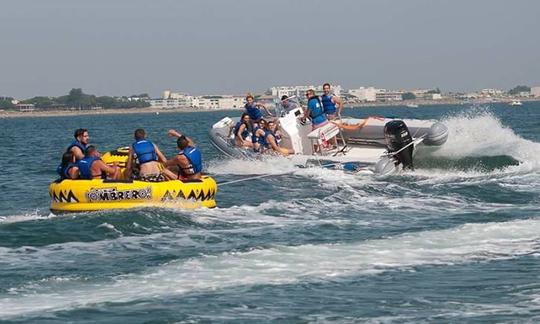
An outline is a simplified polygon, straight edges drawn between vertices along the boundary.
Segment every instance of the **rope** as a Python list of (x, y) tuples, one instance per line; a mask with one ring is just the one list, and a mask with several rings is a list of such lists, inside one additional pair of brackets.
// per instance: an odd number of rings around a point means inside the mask
[[(283, 172), (285, 173), (270, 174), (266, 174), (239, 179), (230, 181), (222, 182), (217, 184), (218, 186), (222, 186), (230, 184), (242, 182), (257, 179), (259, 179), (272, 176), (279, 176), (284, 175), (291, 174), (297, 171), (298, 170), (292, 170), (294, 171)], [(318, 161), (320, 167), (328, 167), (343, 164), (342, 162), (331, 163), (327, 164), (322, 164), (318, 158), (317, 159), (317, 163)], [(310, 166), (312, 167), (306, 167), (309, 168), (315, 168), (315, 166)]]
[(294, 172), (296, 171), (289, 171), (289, 172), (274, 174), (267, 174), (249, 177), (246, 178), (229, 181), (228, 181), (216, 184), (219, 186), (221, 186), (236, 183), (251, 180), (258, 179), (273, 176), (277, 176), (289, 174)]
[(418, 138), (412, 141), (408, 144), (403, 147), (397, 151), (395, 152), (391, 152), (384, 154), (387, 156), (391, 156), (399, 154), (401, 152), (408, 147), (412, 145), (421, 143), (426, 135), (426, 133)]

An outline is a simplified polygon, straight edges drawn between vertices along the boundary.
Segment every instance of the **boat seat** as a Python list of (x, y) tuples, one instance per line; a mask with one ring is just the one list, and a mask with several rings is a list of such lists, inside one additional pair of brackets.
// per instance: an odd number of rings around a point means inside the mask
[(318, 145), (338, 135), (339, 133), (339, 127), (331, 122), (330, 122), (325, 125), (318, 128), (312, 131), (308, 134), (308, 138), (312, 141), (317, 141)]

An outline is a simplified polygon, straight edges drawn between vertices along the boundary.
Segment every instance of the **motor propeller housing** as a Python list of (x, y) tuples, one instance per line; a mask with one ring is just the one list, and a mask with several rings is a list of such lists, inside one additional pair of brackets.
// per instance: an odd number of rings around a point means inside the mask
[(396, 166), (401, 164), (403, 169), (414, 169), (413, 164), (413, 155), (414, 145), (411, 144), (413, 141), (407, 126), (402, 120), (393, 120), (385, 124), (384, 133), (388, 153), (392, 155)]

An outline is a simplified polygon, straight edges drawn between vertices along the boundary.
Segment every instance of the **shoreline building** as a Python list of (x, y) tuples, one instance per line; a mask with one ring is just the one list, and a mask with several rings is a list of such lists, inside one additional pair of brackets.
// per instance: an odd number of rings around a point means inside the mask
[(530, 94), (534, 97), (540, 97), (540, 86), (533, 86), (535, 87), (531, 87)]
[(192, 107), (192, 99), (193, 97), (187, 94), (182, 93), (178, 92), (172, 92), (169, 90), (164, 90), (162, 94), (161, 98), (149, 99), (148, 101), (151, 107), (154, 108), (172, 109), (179, 108), (185, 108)]
[(413, 93), (416, 97), (417, 99), (430, 100), (440, 100), (442, 99), (442, 95), (439, 91), (441, 90), (427, 89), (413, 89), (415, 90), (407, 91)]
[(237, 109), (244, 108), (245, 104), (245, 99), (244, 97), (228, 95), (222, 95), (220, 96), (197, 96), (192, 98), (192, 104), (191, 104), (193, 108), (208, 109)]
[(348, 90), (348, 94), (356, 98), (361, 101), (368, 102), (375, 102), (376, 100), (376, 95), (379, 89), (377, 89), (373, 87), (359, 87), (361, 88), (354, 89), (350, 89)]
[[(319, 95), (323, 93), (323, 85), (318, 86), (308, 85), (301, 85), (299, 86), (275, 86), (270, 88), (269, 91), (274, 98), (280, 98), (284, 95), (291, 97), (295, 96), (299, 98), (304, 98), (306, 90), (313, 89)], [(339, 85), (331, 85), (332, 93), (337, 96), (340, 96), (343, 88)]]
[(148, 100), (152, 108), (170, 109), (183, 108), (214, 109), (236, 109), (243, 108), (245, 104), (245, 99), (244, 97), (229, 95), (215, 95), (193, 96), (185, 93), (177, 92), (172, 92), (169, 90), (162, 91), (162, 97)]
[(402, 101), (403, 99), (402, 95), (406, 92), (399, 90), (398, 90), (376, 89), (378, 90), (376, 94), (376, 101)]

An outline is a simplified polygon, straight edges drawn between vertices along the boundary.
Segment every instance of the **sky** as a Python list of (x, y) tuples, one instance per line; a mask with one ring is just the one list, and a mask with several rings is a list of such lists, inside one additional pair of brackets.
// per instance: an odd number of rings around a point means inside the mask
[(64, 95), (72, 88), (82, 88), (85, 93), (100, 95), (129, 95), (146, 93), (156, 98), (165, 89), (193, 94), (236, 94), (257, 93), (278, 85), (315, 85), (329, 82), (347, 88), (366, 86), (394, 89), (430, 88), (437, 87), (444, 91), (462, 91), (489, 88), (509, 89), (519, 84), (540, 85), (540, 1), (532, 0), (501, 1), (497, 0), (368, 0), (326, 0), (90, 0), (0, 0), (0, 95), (21, 98)]

